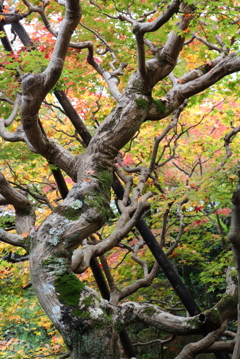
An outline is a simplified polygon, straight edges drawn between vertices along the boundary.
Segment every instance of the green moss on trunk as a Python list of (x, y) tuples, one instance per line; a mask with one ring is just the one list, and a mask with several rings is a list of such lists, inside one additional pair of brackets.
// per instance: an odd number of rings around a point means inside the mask
[(54, 283), (55, 285), (56, 290), (58, 293), (58, 297), (59, 301), (63, 303), (64, 305), (72, 307), (72, 314), (76, 316), (83, 314), (81, 313), (83, 312), (78, 309), (80, 294), (81, 292), (85, 286), (75, 275), (71, 273), (69, 273), (62, 275), (57, 277), (57, 278)]
[(153, 101), (157, 108), (157, 111), (161, 113), (161, 114), (165, 112), (166, 111), (166, 107), (163, 101), (159, 100), (153, 100)]
[[(96, 191), (91, 191), (85, 199), (84, 201), (89, 207), (93, 207), (97, 211), (99, 219), (103, 221), (103, 222), (107, 221), (111, 214), (110, 208), (106, 198), (105, 197), (100, 191), (99, 193), (96, 189)], [(90, 221), (94, 221), (97, 219), (95, 218), (89, 218)]]
[(102, 170), (97, 177), (100, 183), (100, 185), (104, 195), (108, 195), (111, 187), (112, 181), (112, 175), (109, 171), (105, 170)]
[(137, 103), (138, 108), (143, 109), (144, 109), (148, 110), (149, 108), (149, 102), (145, 99), (141, 97), (140, 97), (136, 99), (135, 98), (136, 105)]
[(74, 221), (79, 219), (82, 212), (81, 207), (82, 209), (83, 203), (81, 200), (74, 200), (71, 205), (69, 205), (64, 214), (67, 219), (72, 220)]

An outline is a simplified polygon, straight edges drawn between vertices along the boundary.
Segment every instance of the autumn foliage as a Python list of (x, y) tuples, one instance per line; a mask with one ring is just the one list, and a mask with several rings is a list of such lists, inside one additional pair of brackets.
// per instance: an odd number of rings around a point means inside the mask
[[(0, 104), (0, 160), (1, 166), (0, 189), (0, 304), (2, 314), (0, 320), (0, 358), (78, 358), (61, 325), (68, 315), (86, 323), (89, 318), (86, 313), (92, 293), (100, 293), (109, 305), (103, 319), (115, 335), (127, 330), (137, 358), (153, 359), (161, 355), (169, 359), (193, 358), (196, 353), (218, 352), (217, 345), (222, 345), (219, 358), (226, 359), (227, 352), (237, 356), (237, 346), (232, 339), (238, 331), (235, 286), (233, 308), (221, 311), (217, 325), (215, 318), (209, 327), (190, 332), (216, 338), (208, 345), (203, 345), (200, 337), (189, 340), (196, 342), (196, 350), (188, 345), (188, 333), (184, 327), (186, 340), (178, 337), (182, 330), (165, 328), (145, 320), (143, 313), (158, 317), (160, 311), (188, 320), (188, 309), (169, 279), (144, 235), (137, 226), (140, 220), (149, 229), (184, 287), (199, 310), (191, 316), (208, 313), (225, 297), (233, 276), (225, 275), (234, 269), (232, 246), (235, 239), (228, 238), (232, 212), (232, 197), (239, 180), (239, 155), (238, 134), (240, 130), (239, 89), (239, 38), (238, 2), (169, 2), (137, 1), (130, 4), (125, 1), (82, 1), (81, 17), (77, 1), (24, 2), (1, 1), (0, 12)], [(40, 240), (39, 265), (49, 277), (43, 285), (56, 286), (60, 276), (73, 273), (90, 290), (77, 309), (55, 290), (54, 295), (62, 306), (60, 311), (49, 310), (36, 280), (38, 274), (40, 283), (43, 277), (28, 266), (36, 260), (36, 253), (31, 256)], [(112, 307), (131, 313), (131, 301), (145, 308), (136, 314), (136, 319), (125, 323), (109, 324), (118, 314), (111, 312)], [(60, 26), (78, 16), (71, 40), (66, 40)], [(111, 358), (129, 357), (120, 334), (121, 344)], [(68, 314), (60, 320), (66, 304)], [(127, 127), (117, 128), (125, 120)], [(103, 276), (102, 288), (97, 278)], [(100, 329), (90, 321), (90, 328)], [(202, 358), (212, 358), (208, 353)], [(83, 335), (78, 333), (79, 343)], [(32, 106), (39, 94), (40, 99)]]

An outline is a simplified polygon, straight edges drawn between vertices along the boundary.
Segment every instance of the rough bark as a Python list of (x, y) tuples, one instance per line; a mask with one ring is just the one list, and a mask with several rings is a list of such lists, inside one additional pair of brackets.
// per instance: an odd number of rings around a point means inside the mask
[[(151, 96), (154, 85), (172, 72), (184, 43), (184, 35), (171, 32), (163, 48), (157, 50), (153, 59), (145, 62), (143, 37), (145, 32), (156, 30), (178, 10), (180, 2), (176, 0), (157, 21), (149, 25), (133, 24), (138, 48), (138, 69), (131, 77), (126, 88), (122, 94), (114, 90), (110, 91), (118, 101), (116, 106), (97, 130), (83, 155), (74, 156), (55, 141), (48, 139), (43, 131), (38, 114), (42, 101), (56, 83), (61, 73), (71, 36), (81, 17), (81, 9), (77, 0), (68, 0), (66, 4), (66, 16), (62, 23), (51, 60), (45, 71), (39, 74), (26, 74), (22, 82), (22, 93), (21, 116), (24, 131), (31, 146), (41, 155), (67, 173), (76, 183), (56, 210), (43, 222), (38, 231), (30, 230), (29, 242), (31, 280), (42, 306), (63, 337), (70, 351), (70, 358), (120, 358), (118, 342), (119, 332), (126, 326), (137, 321), (143, 322), (176, 334), (201, 333), (205, 330), (217, 330), (224, 321), (235, 314), (235, 294), (227, 295), (212, 309), (192, 318), (182, 318), (165, 313), (156, 306), (145, 304), (125, 303), (117, 307), (101, 299), (97, 293), (82, 284), (72, 272), (73, 252), (82, 242), (87, 237), (98, 230), (106, 221), (110, 215), (109, 204), (114, 160), (119, 151), (134, 135), (145, 120), (158, 120), (173, 112), (187, 98), (207, 88), (226, 75), (240, 69), (240, 61), (236, 54), (229, 55), (205, 74), (198, 72), (192, 77), (186, 77), (182, 83), (173, 87), (165, 97), (155, 102)], [(82, 253), (82, 261), (78, 262), (79, 271), (88, 267), (92, 257), (100, 255), (117, 244), (138, 220), (146, 207), (147, 196), (142, 198), (137, 207), (138, 197), (135, 202), (130, 205), (127, 213), (121, 217), (117, 229), (117, 233), (89, 248), (89, 253)], [(82, 43), (79, 48), (88, 48), (88, 61), (112, 87), (109, 74), (94, 62), (91, 44)], [(8, 186), (4, 183), (1, 195), (15, 206), (16, 213), (22, 217), (22, 209), (17, 200), (17, 194), (11, 189), (8, 194)], [(0, 238), (8, 243), (22, 245), (23, 237), (0, 231)], [(234, 224), (230, 239), (237, 249), (236, 235), (239, 231), (238, 224)], [(189, 17), (183, 17), (179, 24), (179, 30), (185, 30), (190, 22)], [(199, 309), (191, 301), (191, 314), (195, 314)], [(32, 217), (28, 212), (27, 217), (32, 220), (25, 226), (28, 230), (33, 226)], [(18, 227), (18, 233), (24, 233), (23, 228)]]
[[(240, 299), (240, 170), (238, 173), (238, 184), (232, 198), (233, 207), (232, 210), (231, 225), (231, 229), (229, 235), (229, 239), (232, 245), (234, 257), (235, 264), (237, 272), (238, 284), (238, 303)], [(238, 325), (237, 334), (235, 342), (236, 342), (233, 354), (232, 359), (238, 359), (240, 355), (240, 309), (238, 304)]]

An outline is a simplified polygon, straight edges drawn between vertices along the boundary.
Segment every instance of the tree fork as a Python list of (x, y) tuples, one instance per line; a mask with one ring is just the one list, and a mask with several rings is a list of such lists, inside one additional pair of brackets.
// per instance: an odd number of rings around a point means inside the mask
[[(91, 135), (90, 134), (79, 117), (76, 111), (71, 104), (71, 103), (66, 95), (63, 91), (55, 91), (54, 93), (59, 102), (62, 106), (67, 115), (71, 120), (76, 130), (80, 135), (83, 139), (86, 145), (87, 146), (91, 139)], [(90, 265), (93, 274), (102, 296), (104, 299), (109, 300), (110, 298), (110, 293), (105, 279), (103, 275), (97, 259), (92, 259)], [(51, 169), (56, 182), (60, 193), (63, 199), (67, 196), (68, 192), (69, 192), (65, 181), (61, 171), (58, 167), (57, 169)], [(136, 353), (134, 348), (125, 329), (119, 333), (120, 340), (124, 350), (125, 354), (130, 357), (135, 357)], [(18, 22), (14, 24), (14, 30), (19, 37), (25, 47), (31, 45), (31, 40), (22, 24)], [(14, 52), (9, 41), (7, 35), (0, 40), (5, 39), (3, 45), (6, 51)], [(40, 126), (44, 133), (44, 130), (40, 122)], [(3, 31), (4, 29), (2, 25)]]
[[(136, 227), (142, 236), (145, 242), (151, 251), (153, 255), (181, 300), (187, 310), (191, 316), (202, 313), (201, 311), (195, 302), (192, 296), (182, 281), (180, 277), (173, 267), (169, 260), (157, 241), (155, 237), (143, 219), (141, 219), (137, 222)], [(91, 139), (91, 135), (87, 130), (84, 124), (79, 117), (77, 113), (68, 99), (66, 101), (67, 95), (61, 90), (61, 97), (58, 93), (58, 100), (66, 114), (74, 114), (74, 119), (72, 122), (72, 117), (69, 117), (75, 128), (79, 134), (86, 145), (88, 145)], [(122, 199), (124, 191), (122, 186), (115, 173), (113, 182), (112, 187), (115, 193), (119, 199)], [(215, 353), (215, 357), (218, 359), (231, 359), (227, 353)], [(78, 131), (79, 126), (82, 127), (81, 132)], [(78, 119), (78, 123), (76, 123), (77, 117)], [(85, 132), (87, 134), (85, 137)]]
[[(90, 262), (90, 266), (94, 277), (101, 294), (104, 299), (109, 300), (110, 298), (110, 294), (107, 283), (100, 267), (97, 258), (92, 258)], [(123, 347), (125, 354), (130, 357), (135, 357), (136, 353), (134, 347), (133, 347), (126, 330), (125, 329), (121, 331), (119, 335), (121, 343)], [(64, 178), (63, 177), (61, 171), (59, 170), (63, 182), (65, 183)], [(62, 197), (65, 198), (67, 194), (65, 191), (66, 195)], [(59, 176), (59, 172), (58, 174), (57, 178)], [(67, 188), (66, 184), (65, 184), (66, 188)]]
[[(63, 198), (65, 198), (68, 192), (68, 189), (61, 171), (59, 168), (55, 169), (51, 169), (52, 172), (58, 187), (60, 193)], [(24, 28), (20, 22), (12, 22), (12, 27), (15, 32), (19, 37), (24, 46), (28, 46), (31, 45), (31, 40)], [(3, 21), (4, 20), (0, 21), (0, 30), (1, 32), (2, 30), (5, 35), (4, 37), (1, 37), (1, 41), (5, 51), (13, 52), (13, 49), (6, 33), (4, 29)], [(42, 125), (40, 124), (43, 132), (44, 132)], [(48, 165), (51, 165), (50, 161)]]
[[(174, 269), (164, 252), (156, 240), (156, 239), (142, 218), (136, 225), (136, 227), (139, 231), (152, 253), (164, 272), (166, 276), (181, 300), (188, 311), (190, 315), (195, 315), (201, 312), (191, 295), (185, 286), (177, 272)], [(56, 91), (55, 95), (58, 99), (64, 110), (68, 117), (69, 117), (75, 128), (86, 144), (90, 143), (91, 136), (85, 127), (71, 103), (68, 99), (66, 95), (63, 91)], [(122, 186), (119, 180), (116, 177), (113, 186), (118, 198), (121, 199), (120, 193), (123, 191)], [(215, 353), (216, 358), (221, 359), (229, 359), (228, 353)], [(14, 28), (15, 32), (17, 33), (17, 28)], [(28, 37), (21, 37), (26, 39)], [(28, 44), (23, 44), (26, 46)], [(24, 28), (22, 27), (26, 33)]]
[[(176, 292), (179, 296), (184, 305), (191, 316), (201, 313), (200, 309), (199, 309), (194, 300), (179, 276), (171, 264), (166, 255), (156, 240), (155, 236), (152, 233), (149, 228), (146, 224), (144, 220), (137, 221), (136, 228), (137, 228), (157, 261)], [(69, 107), (73, 107), (70, 101), (67, 101), (63, 98), (67, 97), (65, 93), (61, 91), (61, 96), (58, 96), (59, 102), (63, 108), (66, 114), (76, 113), (78, 117), (79, 121), (78, 126), (74, 126), (78, 132), (77, 128), (77, 127), (82, 126), (85, 128), (85, 126), (74, 109), (70, 109)], [(122, 200), (124, 191), (122, 185), (115, 174), (112, 187), (118, 198)], [(87, 146), (90, 142), (91, 136), (87, 130), (88, 135), (86, 136), (83, 134), (87, 132), (82, 130), (78, 134), (85, 137), (81, 137)], [(76, 122), (76, 118), (74, 118), (74, 123)], [(71, 121), (72, 121), (72, 117), (69, 117)], [(154, 254), (156, 250), (157, 254)]]

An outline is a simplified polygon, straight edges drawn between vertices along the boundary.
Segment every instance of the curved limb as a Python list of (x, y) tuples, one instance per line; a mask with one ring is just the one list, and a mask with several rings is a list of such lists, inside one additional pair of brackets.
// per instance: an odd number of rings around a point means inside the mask
[(152, 104), (149, 115), (145, 120), (159, 120), (166, 117), (181, 105), (185, 100), (209, 87), (227, 75), (236, 72), (240, 70), (240, 57), (233, 53), (224, 58), (220, 63), (218, 62), (210, 71), (195, 79), (190, 81), (185, 84), (180, 84), (176, 87), (172, 88), (165, 96)]
[[(38, 116), (38, 112), (42, 102), (49, 91), (56, 83), (61, 73), (66, 54), (71, 36), (81, 17), (81, 9), (78, 0), (73, 0), (66, 3), (68, 4), (65, 17), (61, 24), (59, 33), (50, 62), (45, 71), (39, 74), (28, 74), (23, 77), (22, 84), (22, 91), (23, 93), (21, 111), (21, 116), (24, 130), (27, 136), (29, 141), (40, 154), (50, 161), (51, 161), (70, 175), (73, 171), (75, 161), (75, 157), (70, 152), (66, 150), (55, 141), (48, 139), (44, 134), (41, 127)], [(76, 174), (73, 173), (73, 179)]]
[[(108, 71), (101, 66), (94, 58), (93, 54), (94, 54), (92, 41), (86, 41), (77, 43), (69, 41), (69, 47), (80, 49), (88, 49), (88, 54), (87, 58), (88, 62), (105, 80), (113, 97), (118, 101), (120, 98), (121, 94), (117, 87), (119, 82), (116, 76), (122, 74), (122, 70), (128, 64), (122, 63), (117, 70), (113, 65), (116, 61), (116, 56), (114, 56), (114, 51), (110, 47), (106, 41), (102, 38), (98, 36), (103, 43), (105, 44), (107, 51), (110, 51), (113, 57), (113, 61), (110, 63), (111, 69), (112, 67), (113, 72)], [(47, 1), (45, 6), (35, 6), (26, 0), (25, 3), (32, 12), (37, 12), (41, 16), (44, 23), (49, 32), (56, 38), (60, 35), (51, 25), (47, 17), (45, 12), (45, 8), (47, 4)], [(58, 2), (66, 8), (66, 2)], [(87, 27), (80, 22), (81, 26), (86, 27), (89, 31), (93, 31)], [(94, 32), (94, 33), (96, 37), (96, 33)]]
[(210, 333), (205, 337), (199, 341), (195, 343), (191, 343), (185, 346), (183, 350), (181, 352), (175, 359), (191, 359), (195, 357), (197, 355), (201, 353), (206, 349), (216, 342), (220, 335), (223, 333), (227, 326), (227, 321), (225, 321), (221, 326), (220, 328)]
[(0, 194), (5, 198), (8, 203), (14, 206), (16, 214), (15, 223), (16, 229), (19, 234), (24, 233), (29, 231), (33, 226), (35, 222), (35, 213), (33, 209), (32, 205), (26, 196), (13, 188), (5, 178), (1, 172), (0, 174)]
[(22, 248), (26, 249), (25, 241), (23, 237), (19, 235), (11, 233), (6, 231), (1, 228), (0, 229), (0, 241), (2, 241), (6, 243), (10, 244), (14, 246), (22, 247)]

